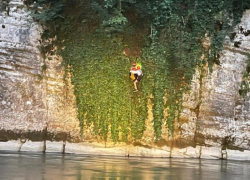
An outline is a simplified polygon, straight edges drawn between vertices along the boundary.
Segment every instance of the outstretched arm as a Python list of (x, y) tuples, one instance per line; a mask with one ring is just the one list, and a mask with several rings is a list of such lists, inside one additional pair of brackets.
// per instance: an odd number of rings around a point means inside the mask
[(137, 74), (138, 76), (142, 75), (142, 71), (140, 70), (135, 70), (137, 71), (131, 70), (130, 69), (130, 73)]
[(135, 70), (130, 70), (130, 73), (137, 74), (139, 72)]

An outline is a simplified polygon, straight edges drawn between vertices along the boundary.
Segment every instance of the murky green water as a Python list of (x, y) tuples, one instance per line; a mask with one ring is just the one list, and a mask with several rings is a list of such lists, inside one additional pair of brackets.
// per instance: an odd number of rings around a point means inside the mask
[(137, 158), (97, 156), (70, 155), (70, 154), (63, 155), (59, 154), (48, 154), (20, 153), (0, 152), (0, 180), (95, 180), (93, 179), (126, 180), (130, 179), (137, 180), (206, 180), (250, 180), (250, 162), (235, 161), (217, 160), (182, 159), (174, 158), (170, 159), (156, 158)]

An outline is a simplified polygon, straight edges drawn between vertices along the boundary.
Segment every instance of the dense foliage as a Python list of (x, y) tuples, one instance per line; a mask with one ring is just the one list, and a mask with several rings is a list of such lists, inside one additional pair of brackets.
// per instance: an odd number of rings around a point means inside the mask
[[(86, 126), (93, 126), (94, 134), (106, 140), (110, 137), (114, 141), (129, 141), (141, 138), (145, 129), (145, 121), (148, 116), (148, 105), (150, 99), (153, 104), (153, 123), (156, 141), (161, 140), (162, 126), (166, 125), (169, 130), (169, 135), (173, 135), (175, 128), (175, 122), (179, 120), (182, 106), (182, 94), (188, 91), (190, 82), (197, 67), (202, 67), (207, 63), (211, 68), (214, 62), (219, 64), (219, 56), (224, 37), (232, 32), (232, 28), (239, 22), (244, 10), (250, 7), (250, 0), (161, 0), (157, 1), (153, 0), (69, 0), (25, 0), (33, 13), (33, 17), (46, 27), (43, 35), (44, 41), (42, 49), (44, 53), (55, 53), (54, 49), (58, 46), (57, 53), (63, 56), (65, 67), (69, 69), (72, 74), (72, 81), (75, 87), (75, 94), (77, 98), (78, 116), (82, 128)], [(132, 92), (133, 86), (127, 75), (132, 61), (140, 61), (143, 67), (144, 77), (140, 85), (140, 91), (137, 95)], [(210, 38), (211, 44), (208, 49), (203, 47), (205, 38)], [(49, 37), (53, 40), (48, 42)]]

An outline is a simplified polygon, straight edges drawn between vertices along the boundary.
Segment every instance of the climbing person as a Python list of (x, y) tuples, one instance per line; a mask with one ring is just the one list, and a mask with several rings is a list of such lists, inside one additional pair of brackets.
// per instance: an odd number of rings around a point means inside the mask
[[(137, 70), (136, 68), (136, 63), (135, 62), (132, 63), (132, 67), (130, 69), (129, 75), (132, 80), (135, 80), (135, 76), (134, 76), (134, 73), (131, 73)], [(133, 71), (131, 72), (131, 71)]]
[(135, 61), (134, 63), (133, 61), (132, 66), (130, 70), (130, 73), (129, 74), (131, 78), (134, 82), (134, 90), (135, 88), (134, 92), (137, 92), (138, 90), (137, 86), (138, 82), (142, 79), (143, 75), (141, 68), (141, 67), (138, 63), (137, 65)]

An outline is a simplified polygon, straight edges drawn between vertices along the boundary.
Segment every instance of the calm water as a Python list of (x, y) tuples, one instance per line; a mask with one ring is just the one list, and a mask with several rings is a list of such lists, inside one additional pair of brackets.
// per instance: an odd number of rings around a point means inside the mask
[(84, 156), (65, 154), (67, 155), (55, 154), (43, 154), (21, 153), (0, 152), (0, 180), (93, 180), (97, 179), (114, 180), (127, 180), (131, 179), (136, 180), (205, 180), (250, 180), (250, 162), (215, 160), (183, 159), (144, 158), (111, 157), (103, 156)]

